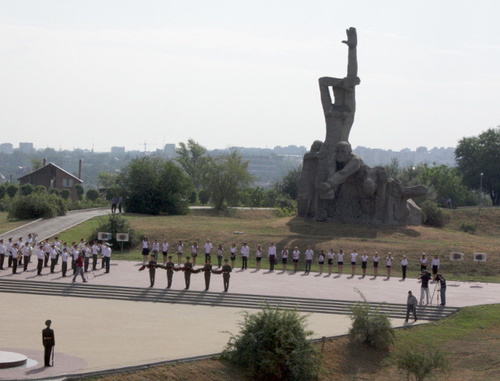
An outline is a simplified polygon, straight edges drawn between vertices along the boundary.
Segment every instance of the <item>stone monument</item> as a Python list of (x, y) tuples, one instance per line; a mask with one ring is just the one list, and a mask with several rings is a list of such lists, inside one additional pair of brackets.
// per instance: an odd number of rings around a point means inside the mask
[(326, 125), (326, 136), (324, 142), (318, 140), (314, 141), (309, 152), (304, 155), (298, 195), (298, 212), (299, 216), (319, 221), (337, 221), (359, 223), (398, 225), (417, 225), (422, 223), (422, 212), (410, 198), (427, 194), (427, 189), (423, 186), (405, 187), (398, 181), (389, 177), (386, 170), (382, 167), (369, 168), (358, 155), (353, 154), (349, 140), (350, 131), (354, 121), (355, 109), (355, 87), (360, 84), (357, 61), (357, 38), (356, 29), (351, 27), (347, 31), (347, 40), (341, 41), (348, 46), (348, 59), (347, 76), (343, 78), (319, 77), (320, 94)]

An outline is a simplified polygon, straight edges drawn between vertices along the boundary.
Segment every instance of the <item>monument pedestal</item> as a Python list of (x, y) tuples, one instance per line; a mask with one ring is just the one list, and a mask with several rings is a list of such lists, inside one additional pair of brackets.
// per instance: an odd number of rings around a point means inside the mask
[(26, 364), (28, 360), (27, 356), (18, 353), (12, 352), (10, 352), (0, 351), (0, 369), (11, 368), (18, 367)]

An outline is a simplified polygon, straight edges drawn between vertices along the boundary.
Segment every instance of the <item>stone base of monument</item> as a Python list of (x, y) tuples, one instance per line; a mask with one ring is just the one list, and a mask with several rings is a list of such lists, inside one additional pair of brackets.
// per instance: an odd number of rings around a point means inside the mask
[(0, 369), (11, 368), (23, 366), (27, 364), (28, 362), (28, 357), (24, 355), (19, 353), (11, 352), (0, 351)]

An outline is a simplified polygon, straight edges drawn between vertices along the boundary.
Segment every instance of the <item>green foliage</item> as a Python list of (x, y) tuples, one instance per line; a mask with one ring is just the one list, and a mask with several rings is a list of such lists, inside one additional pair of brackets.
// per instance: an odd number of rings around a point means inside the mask
[(500, 127), (489, 129), (476, 137), (472, 137), (464, 138), (460, 140), (455, 151), (455, 155), (458, 166), (458, 171), (463, 175), (463, 183), (472, 189), (480, 190), (481, 186), (483, 191), (489, 194), (493, 205), (500, 205), (500, 172), (498, 168), (500, 160)]
[(66, 188), (65, 188), (61, 190), (60, 193), (61, 198), (65, 200), (68, 200), (71, 194), (71, 192)]
[(437, 200), (441, 206), (446, 206), (446, 200), (451, 199), (453, 207), (462, 206), (466, 205), (467, 201), (471, 196), (470, 190), (462, 184), (462, 177), (456, 168), (449, 167), (445, 165), (435, 166), (430, 167), (426, 165), (418, 166), (419, 179), (423, 185), (431, 186), (437, 191)]
[(46, 187), (42, 185), (39, 185), (34, 188), (34, 193), (41, 194), (47, 193), (47, 189)]
[(352, 325), (348, 333), (351, 340), (358, 340), (372, 347), (379, 349), (387, 349), (395, 342), (395, 332), (391, 326), (389, 318), (377, 308), (372, 308), (366, 300), (363, 301), (356, 304), (352, 309), (352, 314), (350, 317), (352, 321)]
[(14, 184), (10, 183), (7, 187), (6, 190), (7, 195), (12, 198), (14, 198), (16, 195), (18, 191), (18, 186)]
[(112, 240), (107, 241), (116, 251), (116, 248), (121, 247), (121, 242), (116, 241), (116, 237), (117, 233), (129, 233), (129, 242), (123, 242), (123, 249), (129, 249), (138, 244), (140, 240), (139, 234), (132, 228), (130, 222), (124, 217), (118, 214), (111, 214), (99, 219), (97, 227), (93, 230), (87, 240), (91, 242), (98, 239), (98, 233), (103, 232), (112, 233)]
[(53, 188), (50, 190), (50, 194), (54, 194), (55, 195), (60, 196), (60, 193), (59, 189)]
[(197, 195), (196, 191), (192, 191), (190, 195), (189, 200), (190, 204), (195, 204), (197, 200)]
[(84, 189), (81, 184), (76, 184), (74, 187), (76, 192), (77, 198), (78, 200), (82, 200), (84, 193)]
[(396, 365), (401, 374), (408, 380), (422, 381), (426, 379), (439, 379), (438, 374), (443, 375), (449, 371), (449, 362), (445, 354), (439, 350), (431, 348), (417, 348), (408, 346), (391, 356), (391, 362)]
[(467, 233), (474, 234), (476, 233), (477, 228), (477, 224), (469, 222), (462, 222), (460, 225), (460, 230)]
[(288, 171), (286, 175), (279, 181), (274, 184), (273, 187), (278, 193), (282, 194), (287, 195), (293, 200), (297, 200), (298, 190), (298, 186), (302, 171), (302, 166)]
[(203, 189), (199, 191), (198, 196), (199, 200), (202, 205), (206, 205), (210, 200), (210, 195), (209, 191)]
[(428, 200), (421, 205), (421, 209), (423, 213), (424, 217), (424, 224), (427, 225), (437, 227), (444, 227), (448, 219), (447, 215), (446, 215), (442, 209), (438, 207), (437, 203), (432, 201)]
[(192, 191), (192, 183), (188, 176), (177, 166), (172, 162), (167, 162), (160, 158), (143, 157), (141, 158), (133, 159), (123, 170), (118, 179), (118, 183), (120, 187), (120, 192), (124, 198), (124, 207), (129, 212), (157, 215), (161, 213), (172, 214), (187, 214), (189, 205), (189, 197)]
[(96, 201), (99, 197), (100, 196), (98, 191), (94, 189), (89, 189), (86, 193), (86, 198), (91, 201)]
[(27, 196), (33, 193), (34, 188), (33, 185), (28, 183), (29, 184), (25, 184), (19, 187), (19, 194), (23, 196)]
[(223, 352), (222, 357), (241, 367), (252, 377), (264, 380), (313, 380), (318, 378), (320, 363), (320, 355), (308, 339), (312, 335), (311, 331), (306, 330), (306, 316), (302, 316), (296, 311), (274, 309), (266, 306), (261, 312), (254, 314), (244, 313), (244, 321), (240, 323), (241, 330), (238, 336), (231, 335), (229, 342)]
[(42, 194), (33, 193), (27, 196), (19, 196), (15, 198), (10, 206), (8, 217), (10, 219), (22, 219), (45, 218), (51, 218), (57, 216), (63, 215), (67, 212), (64, 204), (60, 198), (54, 195), (45, 193), (46, 194)]
[(237, 206), (242, 199), (242, 192), (250, 183), (253, 179), (248, 170), (248, 162), (244, 162), (240, 154), (233, 150), (230, 154), (207, 159), (207, 164), (203, 173), (203, 177), (202, 181), (205, 189), (210, 193), (210, 197), (216, 210), (222, 210), (229, 206)]
[(191, 178), (196, 189), (199, 190), (201, 187), (202, 172), (207, 160), (203, 155), (207, 152), (206, 148), (197, 143), (193, 139), (189, 139), (187, 145), (183, 142), (179, 143), (179, 148), (176, 148), (177, 157), (175, 159), (182, 167)]
[(6, 195), (7, 194), (6, 190), (6, 186), (3, 184), (1, 185), (0, 186), (0, 199), (3, 199)]

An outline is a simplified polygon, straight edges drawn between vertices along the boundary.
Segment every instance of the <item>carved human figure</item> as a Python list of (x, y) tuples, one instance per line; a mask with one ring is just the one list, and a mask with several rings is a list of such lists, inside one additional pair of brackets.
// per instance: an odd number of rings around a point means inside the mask
[[(341, 141), (348, 141), (350, 131), (354, 121), (355, 107), (355, 86), (360, 84), (360, 80), (357, 75), (358, 68), (357, 61), (357, 38), (356, 29), (352, 27), (346, 30), (347, 36), (347, 40), (341, 41), (348, 46), (348, 60), (347, 77), (340, 79), (339, 78), (325, 77), (319, 78), (320, 95), (323, 108), (326, 125), (326, 138), (322, 150), (326, 151), (333, 150), (337, 143)], [(332, 101), (330, 86), (332, 89), (334, 101)]]
[(319, 152), (323, 143), (317, 139), (313, 143), (309, 152), (304, 155), (301, 176), (299, 182), (299, 190), (297, 199), (298, 207), (298, 214), (303, 217), (314, 217), (315, 213), (315, 201), (317, 197), (316, 186), (316, 179), (318, 171)]

